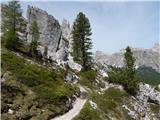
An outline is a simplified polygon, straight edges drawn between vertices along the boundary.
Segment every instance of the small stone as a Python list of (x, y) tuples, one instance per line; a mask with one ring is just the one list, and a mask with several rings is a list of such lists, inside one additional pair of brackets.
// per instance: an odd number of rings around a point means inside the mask
[(13, 114), (14, 111), (10, 109), (8, 110), (8, 114)]
[(89, 102), (93, 109), (97, 109), (97, 104), (91, 100)]

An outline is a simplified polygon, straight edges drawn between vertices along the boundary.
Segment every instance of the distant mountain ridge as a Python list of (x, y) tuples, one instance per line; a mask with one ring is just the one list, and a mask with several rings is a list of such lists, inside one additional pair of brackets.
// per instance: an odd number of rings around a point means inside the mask
[[(132, 48), (133, 53), (135, 58), (136, 58), (136, 66), (137, 68), (141, 66), (150, 67), (157, 71), (158, 72), (160, 72), (160, 44), (158, 43), (157, 43), (150, 49), (136, 48)], [(105, 65), (109, 65), (121, 67), (124, 65), (124, 59), (123, 55), (125, 51), (125, 49), (123, 49), (118, 52), (111, 54), (111, 55), (103, 53), (102, 51), (97, 51), (95, 54), (95, 61), (98, 63)]]

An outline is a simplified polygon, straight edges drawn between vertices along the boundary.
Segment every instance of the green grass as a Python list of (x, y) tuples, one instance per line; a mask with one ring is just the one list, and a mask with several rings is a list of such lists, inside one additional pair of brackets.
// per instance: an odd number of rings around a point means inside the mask
[[(11, 73), (11, 77), (7, 79), (5, 83), (2, 86), (2, 107), (5, 111), (7, 104), (12, 104), (12, 109), (18, 109), (22, 113), (24, 114), (15, 114), (17, 120), (18, 119), (27, 119), (27, 117), (32, 117), (36, 120), (43, 119), (48, 119), (49, 117), (64, 113), (68, 108), (65, 107), (65, 103), (68, 99), (68, 97), (71, 97), (74, 93), (79, 91), (76, 86), (73, 86), (68, 83), (64, 83), (64, 78), (67, 72), (65, 70), (58, 68), (54, 71), (41, 65), (33, 64), (28, 63), (24, 58), (20, 57), (19, 57), (12, 52), (7, 50), (2, 50), (2, 69), (4, 74), (7, 70)], [(7, 116), (5, 115), (7, 114), (2, 112), (2, 116)], [(40, 111), (44, 109), (44, 112)], [(21, 107), (21, 109), (18, 108)]]
[(95, 83), (96, 73), (97, 75), (96, 71), (92, 70), (84, 72), (82, 72), (80, 74), (80, 79), (79, 83), (82, 85), (87, 87), (93, 90), (94, 90), (96, 86), (95, 87)]
[(160, 106), (156, 104), (151, 104), (151, 110), (155, 113), (159, 113), (160, 112), (160, 108), (159, 110)]
[(100, 113), (95, 110), (90, 106), (89, 102), (87, 102), (84, 107), (81, 111), (79, 115), (74, 118), (73, 120), (101, 120), (100, 115)]
[(114, 119), (125, 120), (131, 120), (131, 119), (128, 115), (126, 111), (122, 108), (122, 106), (126, 97), (128, 97), (128, 94), (124, 91), (120, 91), (119, 89), (113, 88), (109, 88), (109, 89), (105, 91), (105, 93), (100, 95), (97, 93), (93, 91), (91, 95), (90, 96), (89, 100), (91, 100), (97, 104), (97, 109), (93, 109), (90, 105), (89, 102), (86, 103), (84, 107), (81, 111), (79, 115), (74, 118), (73, 120), (110, 120)]
[(151, 110), (156, 116), (159, 120), (160, 118), (160, 105), (156, 104), (150, 104)]
[(110, 88), (104, 92), (105, 93), (100, 95), (95, 91), (99, 89), (99, 86), (95, 84), (96, 80), (95, 82), (96, 74), (97, 74), (96, 71), (92, 70), (91, 71), (83, 72), (80, 73), (80, 79), (79, 83), (82, 85), (87, 87), (90, 88), (89, 94), (88, 96), (89, 100), (91, 100), (97, 104), (98, 108), (95, 110), (93, 110), (89, 103), (87, 103), (80, 113), (74, 120), (102, 120), (106, 119), (109, 120), (113, 118), (123, 120), (127, 119), (129, 120), (130, 118), (127, 114), (127, 113), (121, 106), (123, 105), (124, 101), (125, 98), (129, 96), (125, 91), (121, 91), (118, 89), (114, 88)]
[(110, 88), (106, 91), (105, 92), (105, 93), (101, 95), (97, 94), (93, 94), (92, 98), (93, 98), (100, 108), (102, 110), (106, 113), (108, 113), (112, 111), (113, 112), (114, 112), (118, 113), (119, 112), (114, 110), (116, 110), (115, 108), (121, 105), (123, 98), (124, 97), (127, 95), (124, 91), (120, 91), (119, 89), (114, 88)]

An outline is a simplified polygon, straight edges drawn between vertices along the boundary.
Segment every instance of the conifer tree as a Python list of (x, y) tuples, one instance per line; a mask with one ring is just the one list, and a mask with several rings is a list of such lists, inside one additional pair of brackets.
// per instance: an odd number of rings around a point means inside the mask
[(125, 84), (126, 84), (125, 86), (128, 91), (132, 94), (136, 94), (137, 88), (138, 90), (138, 85), (139, 81), (138, 77), (136, 73), (135, 66), (135, 59), (132, 52), (130, 47), (129, 46), (126, 48), (126, 52), (124, 54), (125, 71), (126, 77), (125, 82), (126, 80)]
[(135, 59), (132, 52), (130, 47), (127, 47), (125, 52), (124, 55), (124, 62), (125, 66), (123, 68), (113, 67), (111, 65), (109, 72), (108, 70), (108, 74), (109, 78), (108, 77), (109, 82), (118, 83), (118, 84), (122, 84), (125, 90), (129, 93), (133, 95), (135, 95), (136, 94), (138, 89), (139, 77), (136, 72), (135, 67)]
[(19, 2), (15, 0), (11, 0), (13, 1), (10, 1), (7, 5), (6, 9), (3, 11), (4, 17), (2, 28), (4, 34), (5, 46), (10, 49), (17, 49), (17, 46), (18, 48), (21, 44), (21, 43), (18, 36), (18, 32), (20, 29), (20, 23), (22, 19), (21, 20), (22, 14), (22, 12)]
[(30, 31), (31, 29), (32, 39), (30, 46), (30, 51), (32, 56), (35, 56), (37, 54), (37, 50), (39, 37), (39, 29), (36, 21), (34, 21), (31, 26)]
[(135, 57), (134, 59), (133, 54), (130, 47), (128, 46), (126, 49), (126, 51), (124, 55), (124, 59), (125, 57), (124, 61), (126, 69), (127, 72), (129, 77), (132, 79), (134, 78), (136, 70), (135, 72)]
[(73, 39), (72, 48), (73, 49), (72, 53), (74, 60), (83, 66), (84, 70), (86, 70), (91, 68), (92, 56), (92, 52), (90, 51), (92, 48), (92, 42), (90, 38), (91, 34), (92, 34), (91, 32), (91, 28), (89, 20), (81, 11), (77, 16), (77, 17), (73, 25), (72, 38)]

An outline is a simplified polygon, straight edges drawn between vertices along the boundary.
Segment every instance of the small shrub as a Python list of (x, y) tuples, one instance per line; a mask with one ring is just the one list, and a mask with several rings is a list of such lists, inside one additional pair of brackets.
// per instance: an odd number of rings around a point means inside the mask
[(82, 85), (86, 86), (91, 89), (94, 89), (95, 86), (94, 85), (95, 81), (94, 83), (96, 76), (97, 72), (93, 70), (89, 71), (83, 72), (80, 73), (80, 81), (79, 81)]
[(140, 81), (138, 76), (136, 75), (134, 75), (133, 79), (128, 76), (128, 75), (125, 68), (116, 68), (112, 67), (110, 71), (108, 73), (108, 81), (114, 83), (123, 85), (124, 89), (129, 93), (133, 95), (135, 95), (137, 93), (138, 89), (138, 85), (139, 81)]
[(82, 78), (93, 81), (94, 80), (95, 80), (97, 72), (95, 70), (91, 70), (89, 71), (81, 72), (80, 74)]

